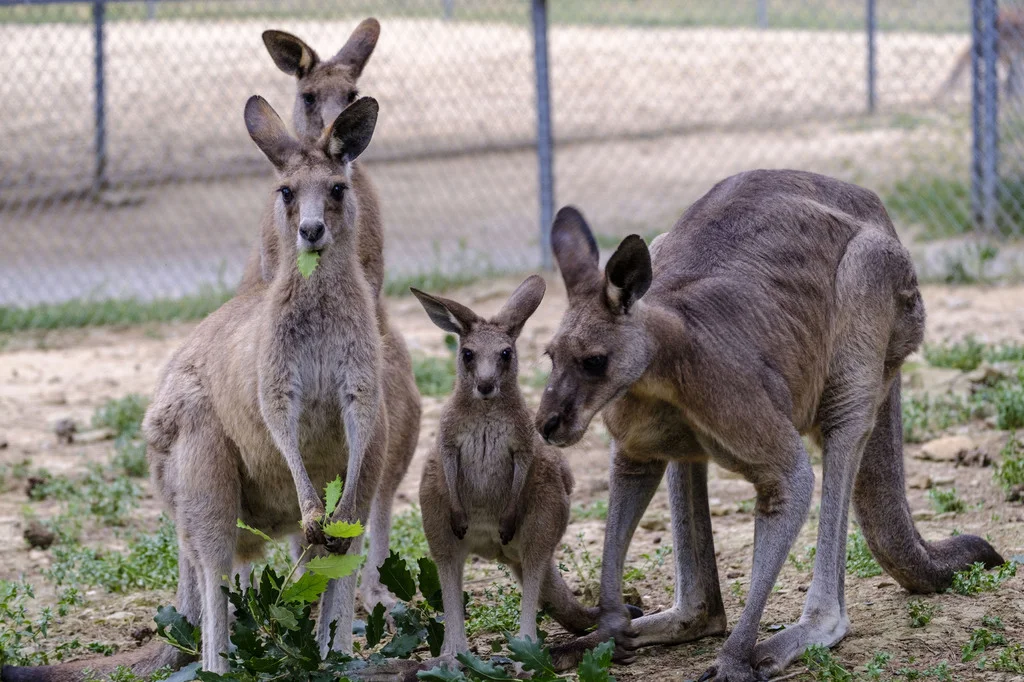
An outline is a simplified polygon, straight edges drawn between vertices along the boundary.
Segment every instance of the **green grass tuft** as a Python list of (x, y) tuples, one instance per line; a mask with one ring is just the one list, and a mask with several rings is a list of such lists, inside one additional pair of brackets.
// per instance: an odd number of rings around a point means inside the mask
[(980, 562), (973, 564), (970, 568), (954, 573), (951, 590), (964, 596), (971, 596), (983, 592), (994, 591), (1005, 581), (1016, 575), (1017, 564), (1012, 561), (999, 566), (994, 573), (986, 572), (984, 565)]
[(854, 531), (849, 534), (847, 548), (847, 558), (846, 562), (847, 572), (861, 578), (868, 578), (881, 575), (882, 569), (871, 553), (865, 538), (859, 531)]
[(907, 603), (907, 609), (911, 628), (921, 628), (930, 623), (937, 609), (936, 605), (921, 599), (916, 600), (912, 600)]
[(937, 488), (931, 488), (928, 493), (930, 501), (934, 509), (939, 513), (953, 512), (954, 514), (966, 511), (967, 507), (966, 503), (957, 496), (957, 492), (955, 488), (947, 490), (941, 490)]

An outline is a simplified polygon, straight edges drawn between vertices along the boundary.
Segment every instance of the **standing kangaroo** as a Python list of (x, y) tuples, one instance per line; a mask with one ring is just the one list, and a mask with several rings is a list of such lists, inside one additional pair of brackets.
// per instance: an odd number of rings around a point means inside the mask
[[(997, 61), (1006, 67), (1004, 89), (1007, 96), (1012, 99), (1018, 99), (1024, 95), (1024, 23), (1024, 12), (1019, 8), (1003, 6), (999, 9), (996, 22), (997, 34)], [(958, 55), (948, 76), (934, 96), (934, 101), (939, 101), (949, 96), (968, 71), (971, 65), (973, 46), (969, 46)]]
[(518, 386), (518, 360), (515, 343), (526, 321), (541, 303), (546, 287), (543, 279), (535, 275), (524, 281), (495, 316), (487, 321), (459, 303), (413, 290), (436, 326), (459, 336), (455, 390), (442, 409), (436, 446), (426, 462), (419, 493), (425, 534), (439, 571), (445, 614), (445, 634), (442, 656), (452, 658), (468, 650), (463, 613), (463, 569), (467, 556), (471, 553), (509, 565), (523, 587), (519, 635), (537, 640), (536, 617), (540, 601), (551, 606), (555, 619), (571, 632), (581, 633), (596, 622), (597, 610), (580, 606), (558, 570), (553, 556), (568, 524), (574, 479), (569, 467), (557, 450), (540, 442)]
[[(389, 321), (381, 295), (384, 281), (383, 236), (381, 215), (376, 191), (362, 166), (358, 164), (351, 167), (351, 182), (359, 207), (356, 222), (356, 240), (359, 262), (370, 285), (375, 304), (381, 338), (383, 369), (383, 404), (388, 413), (387, 459), (370, 514), (368, 559), (362, 571), (361, 588), (362, 602), (369, 612), (378, 601), (390, 607), (395, 600), (380, 581), (378, 569), (388, 555), (393, 499), (414, 455), (419, 435), (421, 407), (408, 350), (400, 333)], [(356, 83), (374, 50), (381, 29), (376, 19), (369, 18), (360, 23), (340, 51), (325, 62), (302, 40), (286, 32), (269, 30), (263, 33), (263, 40), (276, 65), (284, 72), (296, 78), (297, 92), (294, 106), (293, 123), (300, 140), (305, 143), (314, 144), (325, 127), (358, 97)], [(269, 206), (262, 221), (260, 241), (250, 257), (238, 291), (242, 293), (266, 288), (277, 272), (278, 242), (273, 211)], [(291, 542), (293, 558), (299, 555), (297, 535)]]
[[(870, 548), (883, 567), (910, 592), (933, 592), (949, 586), (954, 572), (980, 561), (990, 568), (1003, 560), (982, 538), (966, 535), (926, 543), (915, 529), (904, 490), (899, 370), (902, 362), (922, 341), (925, 314), (912, 264), (879, 198), (870, 191), (819, 175), (794, 171), (754, 171), (727, 178), (694, 204), (659, 242), (654, 264), (642, 239), (634, 235), (624, 239), (601, 273), (596, 242), (582, 216), (572, 207), (560, 210), (552, 228), (552, 246), (568, 292), (569, 306), (548, 349), (554, 366), (535, 422), (546, 441), (562, 447), (578, 441), (599, 409), (613, 438), (609, 509), (604, 548), (598, 630), (556, 651), (559, 665), (571, 664), (584, 649), (614, 636), (619, 660), (629, 660), (636, 646), (679, 642), (725, 631), (706, 489), (707, 460), (743, 475), (756, 489), (754, 559), (746, 607), (714, 664), (700, 679), (735, 682), (762, 680), (781, 671), (811, 644), (835, 645), (849, 629), (843, 589), (850, 494)], [(623, 565), (630, 538), (667, 468), (676, 564), (675, 602), (671, 610), (630, 621), (620, 599)], [(800, 434), (812, 434), (823, 446), (824, 478), (813, 580), (800, 621), (758, 645), (758, 624), (769, 595), (809, 509), (815, 479)]]
[[(237, 518), (275, 537), (286, 535), (301, 521), (307, 543), (328, 544), (319, 524), (325, 512), (320, 490), (340, 473), (345, 479), (344, 492), (333, 518), (365, 522), (385, 458), (387, 414), (379, 408), (381, 391), (380, 343), (371, 291), (354, 253), (358, 201), (349, 182), (353, 163), (370, 142), (377, 116), (377, 102), (366, 97), (344, 111), (316, 145), (303, 145), (290, 136), (281, 120), (263, 98), (252, 97), (245, 107), (245, 122), (253, 140), (278, 170), (275, 209), (279, 254), (278, 270), (270, 287), (236, 296), (198, 325), (165, 368), (143, 424), (153, 481), (177, 527), (179, 548), (178, 610), (192, 623), (201, 625), (203, 670), (227, 673), (228, 601), (222, 589), (235, 561), (249, 562), (262, 554), (264, 541), (235, 527)], [(331, 582), (321, 599), (316, 635), (322, 649), (329, 643), (331, 622), (338, 618), (335, 648), (351, 652), (355, 575)], [(182, 655), (167, 645), (156, 644), (139, 651), (102, 660), (103, 670), (126, 664), (142, 675), (164, 665), (182, 665)], [(96, 661), (81, 661), (66, 665), (37, 668), (4, 668), (3, 680), (75, 680)], [(295, 266), (298, 251), (319, 251), (319, 265), (307, 280)], [(331, 552), (359, 551), (361, 541), (329, 539)]]

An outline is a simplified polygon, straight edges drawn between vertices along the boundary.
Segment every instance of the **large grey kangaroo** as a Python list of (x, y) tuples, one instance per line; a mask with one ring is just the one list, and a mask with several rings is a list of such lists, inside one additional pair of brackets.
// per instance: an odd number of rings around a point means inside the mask
[[(274, 199), (279, 255), (277, 271), (271, 286), (237, 295), (198, 325), (166, 365), (143, 424), (153, 481), (177, 527), (179, 548), (178, 610), (192, 623), (201, 625), (203, 670), (227, 673), (228, 601), (221, 589), (235, 562), (250, 562), (262, 554), (264, 541), (235, 527), (237, 518), (275, 537), (286, 536), (300, 521), (308, 544), (327, 545), (319, 523), (325, 513), (321, 495), (326, 483), (341, 474), (346, 482), (334, 519), (366, 521), (385, 460), (387, 414), (381, 408), (381, 353), (371, 288), (356, 258), (357, 191), (350, 182), (355, 161), (369, 143), (377, 120), (377, 102), (366, 97), (345, 110), (314, 146), (295, 141), (265, 99), (253, 96), (246, 105), (245, 121), (251, 136), (277, 170)], [(4, 668), (3, 680), (76, 680), (89, 667), (101, 673), (126, 664), (142, 675), (164, 665), (181, 666), (183, 655), (166, 645), (158, 644), (116, 657), (38, 668)], [(329, 624), (337, 618), (336, 648), (351, 651), (355, 575), (331, 582), (321, 599), (316, 635), (322, 649), (329, 643)], [(319, 265), (307, 280), (299, 273), (295, 261), (299, 250), (320, 252)], [(361, 539), (331, 542), (330, 551), (360, 550)]]
[[(388, 555), (393, 500), (415, 452), (420, 428), (421, 407), (408, 350), (400, 333), (390, 322), (381, 296), (384, 279), (383, 234), (381, 214), (377, 194), (364, 168), (357, 163), (351, 169), (351, 180), (359, 206), (356, 222), (358, 256), (375, 300), (382, 347), (383, 369), (383, 404), (388, 413), (387, 460), (370, 513), (368, 558), (363, 568), (360, 590), (364, 606), (370, 611), (378, 601), (389, 607), (395, 602), (389, 591), (380, 583), (378, 569)], [(313, 144), (340, 112), (358, 98), (356, 84), (373, 52), (380, 34), (380, 26), (376, 19), (368, 18), (359, 24), (341, 49), (330, 59), (322, 61), (313, 49), (296, 36), (280, 31), (268, 30), (263, 33), (263, 40), (276, 65), (284, 72), (296, 78), (296, 94), (293, 113), (293, 125), (301, 142)], [(278, 243), (272, 207), (267, 208), (261, 227), (261, 236), (249, 259), (239, 289), (242, 293), (267, 287), (277, 271)], [(297, 535), (292, 541), (292, 557), (299, 555)]]
[[(922, 341), (925, 314), (912, 264), (879, 198), (870, 191), (820, 175), (782, 170), (745, 172), (722, 181), (692, 206), (660, 241), (654, 264), (642, 239), (627, 236), (601, 272), (595, 240), (579, 211), (563, 207), (553, 225), (551, 243), (568, 292), (569, 306), (547, 351), (554, 365), (535, 422), (546, 441), (563, 447), (577, 442), (599, 410), (613, 438), (609, 511), (605, 537), (598, 630), (556, 651), (560, 666), (571, 664), (584, 649), (614, 636), (618, 660), (629, 661), (636, 646), (679, 642), (726, 631), (714, 553), (706, 488), (707, 460), (743, 475), (756, 486), (754, 557), (747, 605), (712, 667), (700, 679), (735, 682), (765, 679), (782, 670), (811, 644), (835, 645), (849, 627), (843, 589), (850, 494), (869, 546), (880, 563), (906, 590), (931, 593), (949, 586), (954, 572), (980, 561), (990, 568), (1003, 560), (981, 537), (963, 535), (926, 543), (914, 527), (904, 489), (899, 370), (902, 362)], [(667, 468), (677, 571), (675, 604), (671, 610), (630, 621), (621, 601), (622, 566), (633, 533)], [(824, 479), (813, 579), (800, 622), (757, 644), (758, 625), (767, 599), (809, 509), (815, 479), (800, 434), (811, 434), (823, 445)]]

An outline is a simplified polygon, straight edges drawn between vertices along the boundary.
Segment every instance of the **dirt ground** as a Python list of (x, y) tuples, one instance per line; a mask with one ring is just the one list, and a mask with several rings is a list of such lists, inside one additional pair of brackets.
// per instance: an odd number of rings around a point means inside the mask
[[(107, 460), (113, 451), (110, 442), (87, 445), (57, 445), (51, 429), (55, 420), (68, 417), (87, 423), (95, 409), (108, 399), (132, 393), (150, 394), (163, 362), (190, 331), (192, 324), (174, 324), (122, 329), (92, 329), (11, 336), (0, 354), (0, 436), (8, 442), (0, 460), (9, 465), (26, 459), (57, 474), (81, 471), (85, 462)], [(846, 577), (847, 599), (852, 627), (850, 635), (835, 649), (836, 657), (849, 667), (865, 664), (876, 651), (894, 654), (894, 669), (909, 662), (917, 669), (947, 661), (956, 680), (1011, 680), (1011, 675), (977, 671), (972, 663), (960, 663), (960, 647), (985, 615), (1002, 617), (1008, 642), (1024, 642), (1024, 573), (996, 591), (969, 598), (948, 593), (924, 598), (940, 608), (927, 628), (910, 629), (905, 606), (911, 597), (884, 574), (874, 578)], [(937, 484), (954, 484), (969, 510), (956, 515), (933, 514), (924, 489), (911, 485), (907, 492), (924, 538), (941, 539), (956, 530), (987, 536), (1006, 557), (1024, 554), (1024, 508), (1005, 502), (989, 468), (957, 468), (951, 463), (919, 460), (920, 445), (906, 447), (908, 482), (928, 477)], [(929, 316), (927, 341), (958, 339), (972, 333), (985, 342), (1024, 341), (1024, 287), (927, 287), (922, 288)], [(722, 588), (730, 623), (736, 622), (749, 578), (753, 535), (752, 486), (712, 466), (710, 485), (716, 553)], [(85, 639), (131, 646), (131, 630), (150, 623), (155, 605), (168, 602), (171, 594), (159, 591), (112, 595), (89, 592), (86, 604), (56, 627), (56, 633), (77, 633)], [(687, 645), (643, 649), (634, 665), (613, 671), (619, 680), (682, 680), (695, 678), (711, 663), (723, 639), (711, 638)], [(21, 538), (26, 497), (21, 487), (0, 493), (0, 580), (22, 576), (43, 587), (40, 571), (50, 563), (49, 552), (29, 549)], [(597, 422), (581, 444), (564, 452), (577, 478), (574, 506), (607, 499), (607, 434)], [(556, 327), (566, 301), (561, 282), (551, 276), (547, 298), (528, 324), (520, 342), (521, 372), (528, 376), (546, 370), (540, 353)], [(810, 578), (810, 570), (788, 561), (762, 619), (762, 636), (799, 617)], [(393, 316), (414, 352), (447, 356), (441, 333), (411, 297), (389, 301)], [(641, 555), (671, 544), (665, 486), (653, 501), (631, 545), (627, 566), (644, 566)], [(424, 457), (435, 437), (442, 399), (426, 397), (418, 451), (395, 503), (399, 511), (414, 503)], [(672, 556), (635, 583), (647, 613), (663, 609), (673, 602)], [(497, 279), (451, 295), (485, 314), (496, 310), (517, 282)], [(574, 520), (564, 539), (578, 553), (584, 548), (599, 557), (603, 533), (603, 520)], [(996, 456), (1006, 436), (979, 424), (963, 430), (991, 455)], [(476, 563), (469, 572), (469, 588), (477, 595), (499, 575), (491, 565)], [(132, 524), (152, 528), (160, 507), (148, 492)], [(817, 502), (793, 552), (799, 559), (814, 542)], [(108, 529), (84, 540), (118, 546), (118, 535)], [(539, 388), (529, 388), (526, 397), (533, 406), (539, 401)], [(52, 592), (40, 589), (42, 599), (52, 599)], [(44, 517), (47, 509), (38, 504), (33, 507)], [(571, 571), (567, 578), (576, 585), (579, 581)], [(479, 644), (486, 651), (487, 636)]]

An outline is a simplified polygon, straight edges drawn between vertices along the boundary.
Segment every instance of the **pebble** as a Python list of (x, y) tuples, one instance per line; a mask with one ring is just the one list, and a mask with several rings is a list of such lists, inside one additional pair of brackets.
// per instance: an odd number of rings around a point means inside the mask
[(100, 442), (113, 439), (116, 434), (113, 429), (107, 428), (100, 428), (73, 434), (72, 438), (73, 442), (79, 444), (87, 444)]
[(119, 611), (97, 619), (109, 623), (113, 623), (128, 622), (134, 620), (135, 617), (133, 613), (128, 611)]
[(927, 460), (936, 461), (952, 462), (957, 460), (958, 456), (975, 448), (975, 443), (970, 437), (959, 435), (941, 437), (925, 443), (921, 448), (918, 454), (918, 458)]

